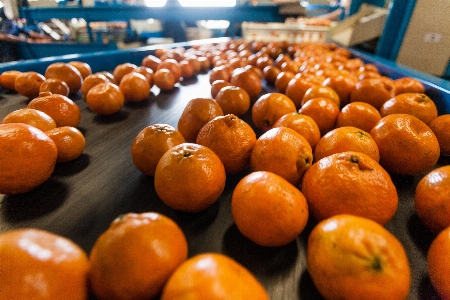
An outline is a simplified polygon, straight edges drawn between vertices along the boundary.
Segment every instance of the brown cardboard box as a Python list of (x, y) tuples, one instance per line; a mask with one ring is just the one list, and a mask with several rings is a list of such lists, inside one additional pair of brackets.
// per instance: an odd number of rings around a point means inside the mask
[(348, 47), (363, 43), (378, 37), (382, 34), (388, 13), (388, 10), (380, 7), (370, 5), (363, 3), (358, 12), (338, 23), (329, 33), (329, 39), (343, 46)]

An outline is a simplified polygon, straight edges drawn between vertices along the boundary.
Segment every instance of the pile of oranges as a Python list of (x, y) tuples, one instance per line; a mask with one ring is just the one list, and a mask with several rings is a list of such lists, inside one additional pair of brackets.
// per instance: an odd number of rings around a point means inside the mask
[[(212, 98), (194, 98), (188, 102), (176, 124), (151, 124), (136, 135), (130, 147), (131, 159), (138, 170), (154, 179), (154, 188), (161, 201), (171, 209), (187, 213), (201, 213), (217, 201), (225, 188), (228, 176), (242, 175), (232, 192), (230, 213), (240, 233), (255, 244), (264, 247), (281, 247), (297, 239), (309, 222), (314, 225), (308, 237), (306, 253), (307, 269), (319, 293), (327, 299), (361, 299), (368, 295), (375, 299), (405, 299), (410, 293), (411, 269), (405, 249), (398, 239), (384, 227), (396, 214), (400, 200), (391, 176), (421, 176), (414, 195), (414, 208), (421, 221), (436, 237), (428, 253), (430, 280), (442, 298), (450, 298), (448, 272), (450, 245), (450, 166), (436, 167), (441, 157), (450, 155), (450, 115), (439, 115), (435, 104), (420, 81), (411, 77), (392, 79), (380, 73), (376, 66), (353, 57), (351, 52), (334, 44), (320, 43), (250, 42), (236, 40), (220, 44), (196, 46), (189, 49), (160, 49), (142, 59), (141, 65), (126, 63), (116, 66), (114, 70), (93, 73), (88, 64), (77, 62), (50, 64), (45, 73), (8, 71), (0, 75), (0, 86), (29, 98), (28, 108), (9, 113), (0, 126), (0, 149), (10, 149), (0, 155), (0, 194), (24, 193), (40, 185), (51, 176), (56, 163), (72, 161), (81, 155), (85, 146), (84, 136), (77, 128), (81, 118), (80, 109), (69, 97), (80, 93), (89, 109), (100, 115), (118, 114), (126, 102), (141, 102), (152, 96), (151, 89), (155, 86), (160, 94), (169, 91), (179, 83), (203, 72), (209, 76)], [(37, 298), (42, 289), (35, 283), (48, 284), (47, 280), (26, 281), (28, 265), (54, 264), (49, 269), (52, 286), (65, 285), (54, 275), (61, 269), (66, 270), (78, 285), (71, 299), (86, 299), (90, 289), (100, 299), (177, 299), (190, 296), (201, 299), (266, 299), (270, 298), (263, 285), (244, 267), (226, 255), (209, 253), (188, 257), (189, 240), (173, 220), (158, 212), (131, 213), (118, 217), (97, 240), (88, 256), (72, 242), (48, 232), (31, 229), (0, 233), (0, 259), (20, 250), (24, 263), (9, 262), (0, 274), (0, 291), (6, 291), (6, 299)], [(55, 264), (32, 255), (31, 247), (38, 247), (56, 256), (65, 251), (76, 254)], [(7, 276), (16, 266), (24, 268), (16, 281)], [(54, 249), (62, 243), (67, 243), (67, 249)], [(24, 141), (33, 147), (17, 148)], [(17, 248), (24, 240), (29, 248)], [(61, 289), (55, 288), (52, 295), (59, 295)]]

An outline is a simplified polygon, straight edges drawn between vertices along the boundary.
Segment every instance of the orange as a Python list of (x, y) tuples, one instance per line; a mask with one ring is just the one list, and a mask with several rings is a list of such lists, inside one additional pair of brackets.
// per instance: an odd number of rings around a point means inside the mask
[(111, 72), (105, 71), (99, 71), (101, 72), (97, 72), (96, 74), (100, 74), (105, 76), (110, 82), (116, 84), (116, 85), (118, 84), (114, 76)]
[(357, 74), (359, 74), (357, 78), (358, 78), (358, 81), (368, 78), (380, 78), (382, 75), (377, 72), (369, 71), (363, 71), (359, 73)]
[(377, 144), (380, 152), (380, 164), (387, 170), (394, 173), (406, 175), (415, 175), (426, 171), (435, 166), (440, 156), (440, 150), (438, 140), (430, 128), (423, 122), (414, 116), (406, 114), (393, 114), (384, 117), (371, 129), (370, 134)]
[(211, 85), (211, 95), (214, 99), (216, 97), (218, 93), (222, 88), (227, 86), (231, 86), (231, 85), (228, 81), (222, 80), (215, 80)]
[(320, 130), (321, 136), (325, 135), (329, 131), (334, 128), (335, 123), (338, 115), (340, 111), (337, 105), (333, 100), (326, 98), (317, 98), (307, 101), (298, 111), (299, 113), (306, 115), (310, 117), (315, 121), (318, 126)]
[(307, 91), (312, 87), (316, 85), (313, 81), (310, 80), (303, 76), (297, 76), (289, 81), (288, 85), (286, 86), (285, 93), (295, 104), (297, 109), (299, 109), (302, 105), (303, 98), (306, 92)]
[(103, 74), (101, 73), (94, 73), (94, 74), (87, 76), (82, 83), (81, 92), (84, 98), (86, 98), (86, 96), (90, 89), (96, 85), (100, 83), (106, 83), (111, 81)]
[(270, 171), (282, 177), (292, 184), (295, 185), (299, 184), (304, 173), (311, 165), (313, 160), (312, 148), (306, 139), (294, 130), (286, 127), (273, 128), (261, 135), (257, 140), (250, 157), (251, 167), (253, 171)]
[(192, 67), (194, 72), (194, 76), (198, 74), (199, 73), (201, 69), (201, 65), (196, 55), (190, 55), (186, 57), (185, 60), (189, 62), (189, 63)]
[(285, 71), (289, 71), (295, 74), (299, 73), (300, 69), (300, 67), (298, 63), (294, 61), (287, 61), (283, 63), (282, 62), (280, 69), (285, 72)]
[(16, 70), (10, 70), (8, 71), (4, 71), (4, 72), (0, 74), (0, 86), (6, 89), (11, 91), (15, 91), (15, 78), (23, 72)]
[(153, 76), (154, 84), (155, 85), (162, 91), (168, 91), (174, 88), (175, 83), (176, 85), (176, 80), (174, 75), (173, 74), (169, 69), (163, 68), (162, 69), (158, 69), (154, 74)]
[(394, 84), (392, 79), (385, 77), (381, 77), (379, 78), (370, 78), (364, 79), (360, 81), (356, 84), (355, 88), (350, 95), (350, 102), (365, 102), (370, 104), (376, 108), (376, 109), (380, 109), (383, 103), (395, 96), (395, 89)]
[(337, 106), (340, 107), (340, 99), (338, 94), (330, 87), (326, 86), (314, 85), (307, 90), (304, 95), (301, 104), (302, 106), (309, 100), (316, 98), (326, 98), (331, 100), (336, 103)]
[(118, 85), (119, 84), (120, 84), (121, 79), (122, 81), (123, 76), (136, 70), (137, 69), (137, 65), (127, 62), (128, 63), (123, 63), (118, 65), (114, 68), (113, 73), (112, 72), (114, 78)]
[(422, 82), (415, 78), (411, 77), (402, 77), (394, 80), (395, 94), (398, 95), (404, 93), (425, 93), (425, 88)]
[(138, 66), (136, 70), (132, 72), (134, 72), (138, 73), (144, 76), (148, 82), (150, 87), (150, 89), (153, 85), (153, 74), (154, 72), (149, 68), (142, 66)]
[(257, 171), (251, 173), (240, 180), (234, 189), (231, 202), (231, 211), (233, 219), (240, 232), (246, 237), (258, 245), (269, 247), (277, 247), (285, 245), (295, 240), (305, 227), (308, 220), (308, 208), (306, 200), (299, 189), (280, 176), (268, 171)]
[(178, 121), (178, 129), (183, 136), (187, 142), (195, 142), (199, 131), (207, 122), (218, 116), (224, 115), (222, 109), (215, 99), (209, 98), (194, 98), (187, 103)]
[(168, 69), (173, 75), (176, 83), (180, 81), (182, 73), (181, 67), (178, 61), (174, 59), (170, 58), (167, 59), (163, 60), (162, 60), (160, 64), (158, 65), (157, 70), (162, 69)]
[(414, 116), (418, 118), (424, 122), (424, 123), (428, 124), (438, 116), (437, 108), (433, 100), (430, 99), (427, 95), (419, 93), (402, 93), (390, 99), (383, 104), (380, 108), (380, 113), (382, 117), (387, 115), (394, 114), (409, 114)]
[(356, 87), (357, 79), (350, 75), (339, 74), (339, 75), (326, 78), (321, 85), (332, 88), (339, 96), (341, 106), (344, 106), (349, 103), (351, 94)]
[(231, 75), (232, 71), (230, 67), (223, 65), (222, 66), (214, 67), (209, 74), (209, 80), (210, 84), (217, 80), (223, 80), (229, 82), (231, 78)]
[(28, 104), (28, 108), (40, 110), (50, 116), (56, 123), (57, 127), (64, 126), (68, 126), (77, 127), (81, 119), (81, 113), (80, 109), (76, 103), (67, 97), (62, 95), (56, 94), (49, 94), (41, 93), (40, 96), (32, 100)]
[(450, 127), (450, 114), (444, 114), (439, 116), (432, 121), (428, 124), (430, 128), (436, 136), (438, 140), (440, 148), (441, 155), (446, 156), (450, 156), (450, 131), (448, 130)]
[(61, 80), (65, 82), (69, 87), (71, 95), (79, 91), (83, 82), (83, 78), (81, 74), (78, 69), (71, 65), (67, 63), (60, 62), (56, 62), (51, 64), (47, 67), (44, 75), (46, 79), (51, 78), (56, 78)]
[(383, 225), (392, 219), (398, 208), (398, 196), (395, 186), (386, 170), (368, 155), (360, 152), (348, 151), (332, 154), (316, 161), (305, 173), (302, 182), (301, 189), (308, 202), (311, 215), (318, 221), (343, 213), (369, 218)]
[(225, 168), (219, 157), (210, 149), (204, 146), (192, 143), (182, 143), (171, 148), (162, 156), (156, 167), (154, 178), (154, 184), (156, 192), (159, 197), (165, 204), (174, 209), (187, 212), (196, 212), (204, 210), (212, 205), (220, 196), (225, 186), (226, 176)]
[(53, 94), (60, 94), (65, 96), (69, 96), (70, 90), (69, 86), (65, 82), (60, 79), (54, 78), (48, 78), (40, 85), (39, 92), (50, 92)]
[(351, 102), (344, 106), (340, 111), (338, 115), (336, 120), (335, 127), (351, 126), (356, 127), (369, 133), (372, 128), (381, 118), (379, 111), (376, 108), (369, 104), (364, 102)]
[(274, 84), (276, 80), (277, 77), (281, 71), (280, 68), (272, 65), (270, 65), (263, 68), (263, 78), (266, 82), (270, 84)]
[(92, 74), (92, 70), (89, 64), (84, 62), (78, 61), (70, 61), (67, 63), (75, 67), (80, 73), (83, 79)]
[(200, 70), (204, 72), (206, 72), (210, 69), (211, 65), (210, 61), (207, 57), (203, 56), (199, 56), (198, 59), (198, 60), (200, 63), (201, 68)]
[(433, 170), (428, 173), (420, 180), (415, 189), (414, 204), (414, 208), (424, 225), (433, 232), (438, 233), (446, 228), (450, 226), (450, 166), (446, 165)]
[(156, 72), (158, 66), (161, 62), (161, 61), (157, 56), (153, 55), (150, 54), (150, 55), (145, 56), (142, 60), (141, 64), (142, 66), (150, 68), (154, 72)]
[(32, 190), (47, 180), (53, 172), (57, 157), (57, 149), (55, 143), (42, 131), (31, 125), (20, 123), (9, 123), (5, 124), (0, 124), (0, 166), (0, 194), (20, 194)]
[(191, 78), (195, 75), (195, 71), (193, 66), (190, 62), (186, 60), (183, 60), (179, 62), (181, 69), (181, 76), (183, 80), (187, 80)]
[(243, 115), (249, 111), (251, 102), (249, 94), (242, 88), (235, 86), (226, 86), (221, 89), (216, 95), (215, 99), (221, 107), (224, 114), (233, 114), (239, 117)]
[(196, 143), (207, 147), (215, 152), (223, 163), (227, 174), (233, 174), (241, 172), (249, 165), (251, 152), (256, 142), (256, 135), (251, 126), (241, 119), (231, 113), (223, 116), (219, 116), (206, 123), (199, 132), (197, 136)]
[(310, 117), (306, 115), (301, 114), (297, 112), (293, 112), (284, 115), (277, 120), (273, 126), (274, 128), (279, 127), (286, 127), (290, 128), (294, 130), (301, 135), (307, 140), (313, 150), (320, 139), (320, 130), (315, 121)]
[(411, 282), (411, 269), (405, 249), (398, 239), (381, 225), (369, 219), (345, 214), (326, 219), (315, 226), (309, 236), (306, 250), (307, 270), (319, 292), (325, 299), (367, 299), (368, 295), (372, 299), (389, 300), (406, 299), (409, 293)]
[(447, 227), (436, 236), (429, 247), (427, 255), (428, 271), (431, 283), (443, 299), (450, 299), (450, 280), (448, 275), (450, 271), (450, 227)]
[(262, 85), (261, 80), (257, 73), (251, 70), (243, 68), (237, 68), (232, 72), (230, 80), (231, 85), (237, 86), (243, 88), (247, 92), (251, 99), (253, 99), (259, 96), (262, 90)]
[(5, 116), (1, 123), (24, 123), (35, 127), (45, 132), (46, 131), (51, 129), (56, 128), (56, 124), (54, 120), (48, 115), (40, 110), (27, 108), (23, 108), (14, 111)]
[(142, 213), (127, 213), (114, 220), (110, 225), (97, 239), (90, 253), (91, 268), (90, 273), (90, 284), (96, 296), (100, 299), (120, 300), (124, 299), (152, 299), (159, 295), (171, 274), (187, 259), (188, 247), (185, 235), (179, 226), (170, 218), (155, 212), (146, 212)]
[(111, 115), (120, 111), (124, 105), (125, 98), (123, 94), (118, 86), (109, 82), (104, 83), (100, 83), (96, 85), (90, 89), (86, 96), (86, 103), (91, 110), (100, 115)]
[(134, 139), (131, 146), (131, 154), (132, 160), (137, 169), (143, 173), (150, 176), (154, 176), (156, 166), (163, 154), (171, 148), (186, 141), (180, 132), (170, 125), (166, 124), (153, 124), (142, 129)]
[(295, 112), (296, 108), (294, 102), (290, 98), (285, 95), (281, 93), (266, 93), (260, 97), (253, 105), (251, 109), (252, 120), (254, 124), (257, 128), (263, 132), (267, 131), (272, 128), (276, 121), (284, 115), (288, 113)]
[(352, 72), (356, 71), (365, 65), (362, 59), (360, 58), (351, 58), (347, 60), (344, 65), (343, 64), (344, 69), (349, 70), (350, 72), (354, 71)]
[(292, 61), (292, 59), (288, 54), (284, 53), (278, 55), (274, 61), (274, 66), (281, 68), (283, 64), (283, 63), (287, 62)]
[(57, 158), (57, 162), (68, 162), (73, 160), (79, 157), (82, 153), (85, 147), (85, 140), (84, 136), (77, 128), (69, 126), (62, 126), (44, 132), (55, 142), (58, 152)]
[(119, 88), (124, 96), (125, 100), (131, 102), (138, 102), (143, 101), (149, 97), (150, 93), (150, 85), (146, 77), (139, 73), (133, 71), (133, 72), (127, 74), (123, 76), (121, 82), (120, 80)]
[(44, 82), (46, 78), (42, 74), (32, 71), (23, 72), (18, 75), (14, 81), (14, 87), (15, 91), (20, 94), (31, 99), (38, 97), (40, 90), (40, 85)]
[(5, 300), (9, 299), (22, 300), (28, 299), (39, 300), (64, 299), (71, 300), (84, 300), (88, 298), (88, 272), (90, 265), (86, 253), (74, 242), (64, 237), (44, 230), (31, 228), (25, 228), (7, 231), (0, 234), (0, 253), (2, 269), (0, 273), (0, 299)]
[(260, 69), (264, 69), (266, 67), (274, 64), (273, 58), (272, 58), (269, 56), (262, 56), (258, 58), (257, 57), (255, 64), (255, 66), (259, 68)]
[(275, 80), (275, 84), (276, 90), (280, 93), (285, 93), (288, 85), (292, 79), (294, 79), (296, 75), (293, 72), (289, 71), (281, 71), (277, 76)]
[(217, 253), (202, 253), (192, 257), (179, 266), (169, 279), (161, 295), (161, 300), (175, 300), (200, 299), (219, 300), (224, 299), (245, 300), (249, 299), (260, 300), (268, 300), (269, 297), (265, 289), (259, 281), (243, 266), (231, 258), (223, 254)]
[(369, 133), (358, 128), (350, 126), (345, 126), (343, 127), (335, 128), (321, 137), (315, 148), (314, 155), (314, 159), (317, 161), (324, 157), (337, 153), (349, 151), (357, 151), (368, 155), (378, 163), (380, 159), (380, 155), (378, 147), (376, 143)]

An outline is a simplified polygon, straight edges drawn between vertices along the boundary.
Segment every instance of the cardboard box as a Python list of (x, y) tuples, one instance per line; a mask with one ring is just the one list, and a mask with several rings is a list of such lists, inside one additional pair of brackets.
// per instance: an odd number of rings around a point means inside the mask
[(363, 3), (358, 12), (338, 23), (329, 33), (329, 40), (330, 40), (346, 47), (354, 46), (381, 36), (387, 18), (388, 10), (383, 8)]

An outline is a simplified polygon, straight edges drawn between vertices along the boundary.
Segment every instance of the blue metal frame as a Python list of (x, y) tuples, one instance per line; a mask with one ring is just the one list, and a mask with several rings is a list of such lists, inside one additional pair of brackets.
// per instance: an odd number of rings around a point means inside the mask
[(389, 12), (382, 35), (379, 40), (376, 51), (376, 54), (382, 57), (395, 61), (397, 57), (403, 41), (404, 36), (408, 27), (410, 19), (415, 8), (416, 0), (392, 0), (389, 8)]
[(272, 5), (255, 6), (217, 7), (213, 9), (205, 7), (179, 7), (175, 6), (155, 7), (131, 6), (119, 5), (112, 5), (105, 7), (83, 7), (79, 6), (71, 7), (57, 7), (35, 8), (25, 7), (20, 10), (21, 16), (29, 21), (45, 21), (58, 16), (59, 19), (84, 18), (87, 22), (98, 21), (126, 21), (132, 19), (146, 19), (151, 18), (169, 21), (184, 21), (209, 20), (228, 20), (231, 22), (251, 21), (256, 22), (284, 22), (285, 16), (278, 14), (278, 6)]

